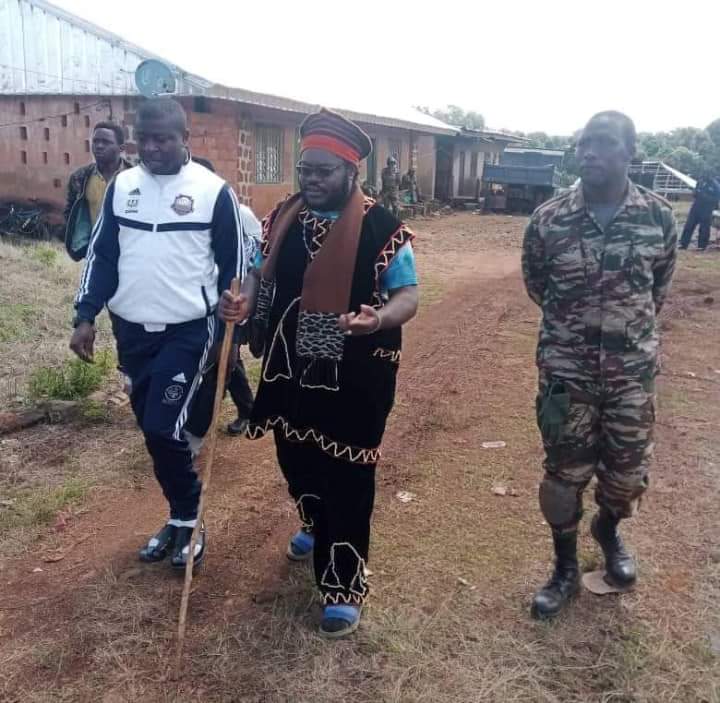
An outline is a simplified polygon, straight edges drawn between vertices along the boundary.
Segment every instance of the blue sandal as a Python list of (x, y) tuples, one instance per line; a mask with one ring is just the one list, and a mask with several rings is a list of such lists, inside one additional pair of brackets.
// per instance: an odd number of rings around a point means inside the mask
[(362, 610), (362, 606), (352, 605), (329, 605), (324, 608), (324, 612), (319, 631), (320, 636), (327, 639), (339, 639), (354, 633), (358, 628)]
[(287, 551), (287, 557), (292, 561), (305, 561), (311, 557), (314, 549), (314, 536), (310, 533), (300, 529), (290, 540)]

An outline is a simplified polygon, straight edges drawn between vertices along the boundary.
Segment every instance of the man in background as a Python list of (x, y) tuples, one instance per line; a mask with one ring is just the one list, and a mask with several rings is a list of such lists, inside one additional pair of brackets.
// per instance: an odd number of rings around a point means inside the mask
[(405, 175), (403, 175), (400, 189), (408, 192), (410, 198), (409, 202), (413, 204), (420, 202), (421, 197), (417, 180), (416, 170), (411, 167)]
[(396, 159), (391, 155), (387, 160), (387, 165), (382, 171), (381, 175), (382, 189), (381, 193), (383, 206), (397, 217), (399, 212), (399, 192), (401, 179)]
[(95, 125), (92, 136), (92, 151), (95, 161), (76, 170), (69, 179), (66, 206), (64, 212), (66, 230), (65, 241), (68, 254), (77, 262), (85, 257), (92, 230), (97, 220), (101, 208), (107, 185), (118, 172), (131, 167), (130, 161), (123, 156), (124, 142), (124, 133), (122, 127), (110, 121), (103, 121)]
[(706, 173), (697, 183), (694, 194), (694, 201), (688, 214), (688, 218), (684, 227), (679, 247), (685, 251), (689, 245), (696, 228), (699, 228), (698, 241), (698, 250), (703, 251), (707, 248), (709, 242), (713, 211), (718, 208), (720, 197), (720, 182)]
[[(245, 433), (252, 408), (253, 397), (238, 344), (233, 346), (230, 357), (232, 366), (228, 371), (228, 377), (226, 387), (236, 408), (237, 417), (226, 427), (227, 433), (233, 436), (239, 436)], [(201, 440), (205, 435), (211, 422), (217, 378), (217, 367), (213, 362), (203, 375), (203, 381), (196, 398), (193, 411), (186, 425), (186, 433), (199, 439), (194, 447), (199, 451)], [(261, 235), (261, 226), (251, 209), (238, 202), (238, 210), (245, 234), (260, 243)], [(202, 157), (190, 155), (191, 159), (214, 173), (215, 169), (211, 161)], [(236, 337), (239, 342), (246, 343), (244, 327), (236, 330)]]

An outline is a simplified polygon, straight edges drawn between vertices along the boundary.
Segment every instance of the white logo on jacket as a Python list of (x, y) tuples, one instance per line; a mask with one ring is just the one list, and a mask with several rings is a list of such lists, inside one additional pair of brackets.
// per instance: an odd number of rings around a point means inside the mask
[(182, 195), (177, 195), (171, 207), (174, 212), (179, 216), (188, 215), (194, 211), (194, 199), (190, 196), (180, 194)]

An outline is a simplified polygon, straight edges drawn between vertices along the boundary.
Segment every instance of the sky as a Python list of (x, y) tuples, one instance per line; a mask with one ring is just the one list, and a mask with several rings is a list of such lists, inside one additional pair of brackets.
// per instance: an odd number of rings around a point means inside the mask
[(488, 128), (571, 134), (599, 110), (616, 109), (631, 115), (640, 131), (664, 131), (683, 126), (704, 127), (720, 116), (720, 3), (715, 0), (599, 0), (516, 0), (512, 2), (372, 0), (351, 3), (344, 0), (239, 0), (55, 0), (56, 5), (99, 25), (193, 73), (218, 83), (357, 111), (381, 113), (384, 106), (427, 106), (438, 109), (451, 103), (484, 114)]

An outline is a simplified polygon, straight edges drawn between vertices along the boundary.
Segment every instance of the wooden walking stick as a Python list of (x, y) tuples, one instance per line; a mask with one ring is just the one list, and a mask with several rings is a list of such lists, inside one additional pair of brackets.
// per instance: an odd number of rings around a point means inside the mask
[[(195, 528), (193, 529), (187, 562), (179, 614), (176, 659), (176, 675), (180, 670), (183, 651), (186, 627), (186, 619), (193, 574), (195, 548), (204, 512), (207, 494), (210, 484), (217, 438), (216, 427), (224, 395), (229, 354), (232, 346), (234, 323), (226, 323), (224, 336), (218, 361), (217, 381), (211, 422), (207, 434), (208, 440), (202, 478), (202, 483)], [(233, 295), (239, 295), (240, 283), (238, 278), (233, 278), (230, 289)]]

